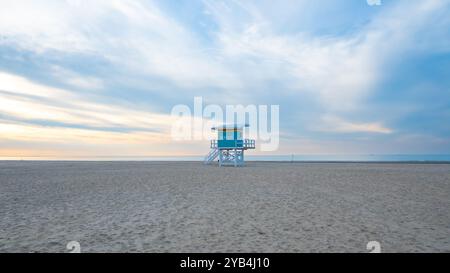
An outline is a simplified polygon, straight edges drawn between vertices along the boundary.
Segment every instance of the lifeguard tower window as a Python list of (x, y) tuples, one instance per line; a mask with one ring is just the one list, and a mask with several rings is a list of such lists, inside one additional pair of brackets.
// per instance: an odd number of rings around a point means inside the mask
[(243, 138), (243, 136), (242, 131), (237, 131), (237, 140), (242, 140)]
[(226, 140), (233, 140), (235, 139), (234, 135), (234, 131), (228, 130), (226, 132)]

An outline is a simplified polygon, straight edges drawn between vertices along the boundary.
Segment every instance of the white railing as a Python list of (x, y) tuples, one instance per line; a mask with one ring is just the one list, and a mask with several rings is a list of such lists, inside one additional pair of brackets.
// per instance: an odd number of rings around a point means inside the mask
[(218, 145), (218, 141), (216, 140), (211, 140), (210, 148), (213, 149), (217, 149)]
[(243, 148), (250, 149), (255, 149), (256, 147), (256, 142), (255, 140), (245, 139), (244, 142), (243, 146), (245, 147)]
[[(254, 140), (249, 139), (245, 139), (244, 141), (243, 139), (243, 148), (248, 149), (255, 149), (256, 147), (256, 141)], [(212, 149), (217, 149), (218, 147), (218, 140), (211, 140), (210, 147)]]

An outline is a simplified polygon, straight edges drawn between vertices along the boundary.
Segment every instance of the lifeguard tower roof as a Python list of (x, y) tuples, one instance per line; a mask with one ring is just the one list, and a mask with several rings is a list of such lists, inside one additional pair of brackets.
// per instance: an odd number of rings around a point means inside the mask
[(241, 125), (243, 124), (223, 124), (225, 125), (215, 126), (210, 129), (215, 130), (219, 130), (236, 129), (241, 129), (249, 127), (249, 125), (247, 124)]

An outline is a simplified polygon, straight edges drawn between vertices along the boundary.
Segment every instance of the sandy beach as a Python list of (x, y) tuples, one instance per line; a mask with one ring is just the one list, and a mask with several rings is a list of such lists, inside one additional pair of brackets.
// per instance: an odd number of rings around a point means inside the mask
[(65, 245), (70, 241), (79, 241), (82, 252), (368, 252), (365, 247), (369, 241), (380, 241), (383, 252), (450, 252), (450, 164), (316, 163), (273, 163), (249, 162), (245, 168), (219, 168), (215, 166), (205, 166), (198, 162), (13, 162), (2, 161), (0, 167), (0, 252), (68, 252)]

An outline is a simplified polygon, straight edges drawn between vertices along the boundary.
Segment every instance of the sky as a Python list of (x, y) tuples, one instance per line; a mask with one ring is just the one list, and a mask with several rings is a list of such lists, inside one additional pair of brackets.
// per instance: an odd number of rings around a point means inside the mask
[[(170, 156), (207, 154), (209, 147), (208, 141), (174, 141), (170, 134), (174, 118), (170, 114), (173, 107), (180, 104), (193, 105), (194, 97), (202, 97), (205, 104), (280, 105), (280, 145), (274, 154), (450, 154), (450, 0), (382, 0), (380, 5), (369, 5), (366, 0), (356, 0), (228, 1), (72, 0), (0, 0), (0, 143), (0, 157), (53, 156)], [(265, 154), (259, 150), (252, 154)]]

